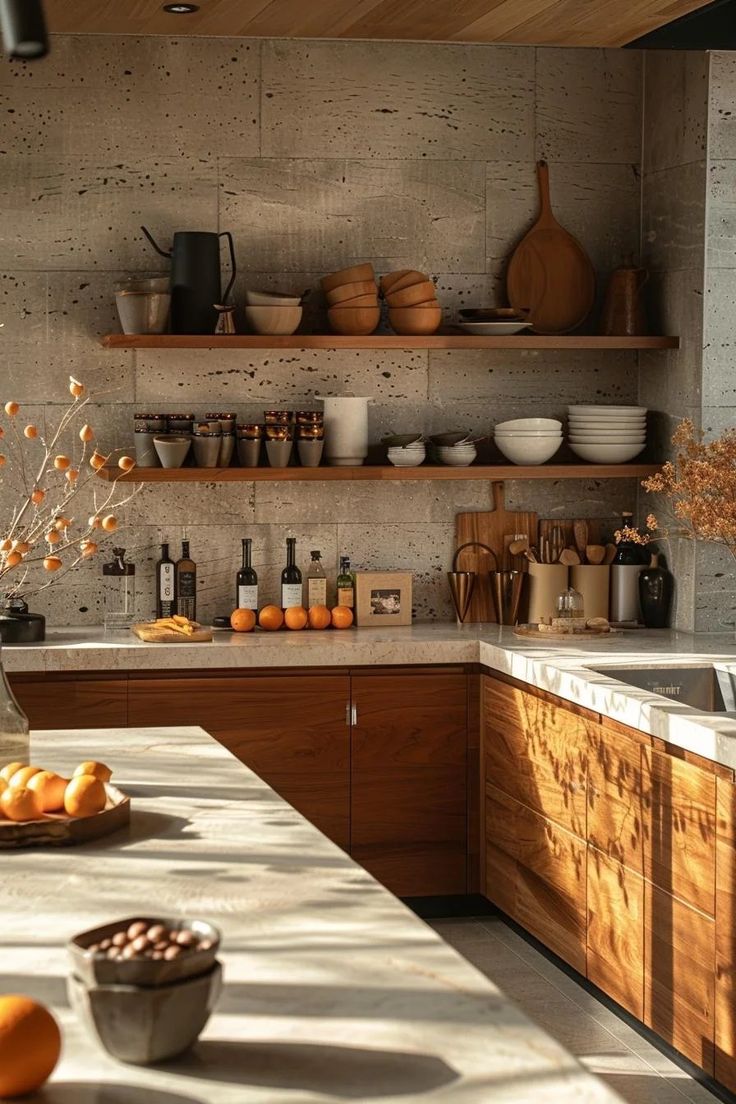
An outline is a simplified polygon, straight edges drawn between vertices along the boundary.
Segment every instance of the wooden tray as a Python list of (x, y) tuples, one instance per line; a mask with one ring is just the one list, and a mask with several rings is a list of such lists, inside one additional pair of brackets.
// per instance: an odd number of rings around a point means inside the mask
[(108, 782), (105, 786), (108, 800), (106, 808), (99, 813), (88, 817), (72, 818), (62, 813), (45, 814), (44, 819), (19, 823), (0, 819), (0, 850), (42, 846), (75, 846), (108, 835), (128, 825), (130, 820), (130, 798)]
[(555, 633), (551, 632), (540, 632), (538, 625), (521, 624), (513, 627), (513, 634), (520, 637), (531, 638), (539, 640), (574, 640), (580, 638), (620, 636), (623, 630), (611, 628), (607, 630), (593, 629), (581, 629), (570, 632)]
[(137, 623), (132, 625), (132, 630), (135, 635), (145, 642), (170, 644), (174, 643), (190, 643), (211, 642), (213, 638), (212, 630), (200, 628), (190, 635), (181, 634), (167, 629), (161, 629), (150, 623)]

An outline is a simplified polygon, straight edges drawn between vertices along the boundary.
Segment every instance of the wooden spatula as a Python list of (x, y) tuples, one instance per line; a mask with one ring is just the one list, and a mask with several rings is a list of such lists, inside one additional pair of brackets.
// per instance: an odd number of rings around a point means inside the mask
[(582, 324), (592, 309), (595, 298), (595, 273), (589, 258), (576, 238), (559, 224), (552, 213), (549, 190), (549, 171), (546, 161), (539, 161), (537, 171), (541, 209), (537, 220), (513, 252), (509, 262), (507, 274), (507, 293), (510, 304), (517, 309), (529, 308), (533, 329), (542, 334), (555, 334), (569, 332)]

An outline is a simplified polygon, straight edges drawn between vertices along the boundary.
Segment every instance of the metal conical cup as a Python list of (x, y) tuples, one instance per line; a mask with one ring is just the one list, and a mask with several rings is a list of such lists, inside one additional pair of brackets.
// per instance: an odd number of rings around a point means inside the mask
[(478, 573), (472, 572), (449, 571), (447, 576), (453, 602), (456, 612), (458, 622), (462, 624), (465, 620), (472, 598)]
[(520, 603), (525, 577), (525, 573), (517, 571), (498, 571), (489, 573), (492, 595), (498, 623), (502, 625), (513, 625), (517, 623)]

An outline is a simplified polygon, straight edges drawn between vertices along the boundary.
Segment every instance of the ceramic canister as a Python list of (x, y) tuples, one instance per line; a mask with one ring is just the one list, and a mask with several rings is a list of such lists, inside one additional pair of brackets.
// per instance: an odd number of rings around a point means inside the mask
[(358, 466), (363, 464), (368, 452), (368, 405), (371, 397), (341, 396), (316, 396), (324, 403), (325, 423), (325, 444), (324, 455), (331, 466)]
[(570, 585), (583, 596), (585, 618), (609, 618), (609, 597), (611, 569), (609, 565), (600, 565), (585, 564), (581, 565), (573, 565), (570, 570)]
[(566, 565), (557, 563), (553, 564), (529, 563), (528, 568), (528, 621), (532, 624), (537, 624), (545, 618), (551, 618), (557, 616), (557, 599), (560, 593), (568, 588), (568, 569)]
[(639, 576), (642, 570), (642, 564), (628, 565), (614, 563), (611, 567), (611, 585), (610, 620), (614, 622), (629, 622), (636, 623), (640, 621)]

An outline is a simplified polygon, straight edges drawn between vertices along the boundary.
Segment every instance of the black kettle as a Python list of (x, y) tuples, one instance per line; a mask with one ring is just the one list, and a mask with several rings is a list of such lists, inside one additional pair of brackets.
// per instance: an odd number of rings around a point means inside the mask
[[(159, 254), (171, 258), (171, 332), (179, 334), (211, 334), (215, 332), (218, 314), (215, 304), (226, 303), (236, 277), (236, 266), (232, 236), (230, 232), (215, 233), (211, 232), (183, 231), (174, 233), (172, 250), (168, 252), (160, 248), (146, 227), (142, 225), (141, 230)], [(231, 262), (231, 276), (223, 297), (221, 291), (220, 251), (220, 236), (228, 240)]]

